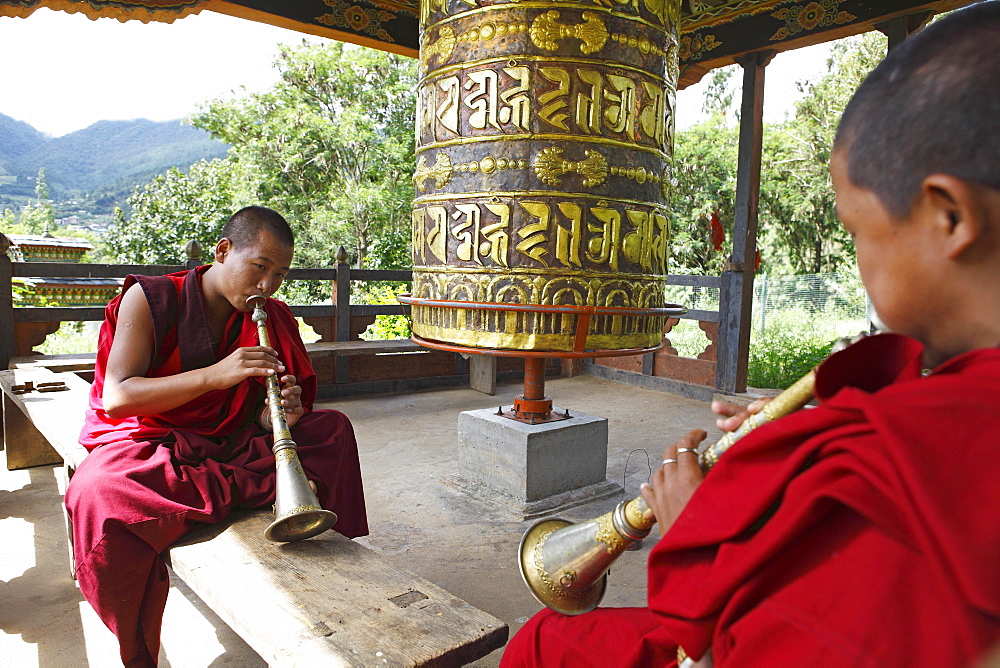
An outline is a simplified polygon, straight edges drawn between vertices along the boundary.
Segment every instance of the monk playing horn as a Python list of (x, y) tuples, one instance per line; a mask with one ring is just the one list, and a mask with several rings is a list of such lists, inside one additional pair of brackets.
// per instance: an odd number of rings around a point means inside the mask
[[(952, 13), (895, 49), (862, 84), (843, 114), (830, 165), (840, 219), (855, 240), (860, 274), (880, 318), (893, 333), (870, 337), (830, 359), (816, 374), (818, 405), (759, 428), (740, 440), (704, 478), (694, 450), (706, 433), (694, 430), (664, 451), (662, 465), (642, 492), (664, 535), (649, 554), (648, 608), (602, 609), (571, 617), (543, 609), (510, 642), (501, 666), (673, 666), (679, 662), (723, 666), (970, 666), (1000, 642), (1000, 447), (1000, 279), (1000, 2), (989, 1)], [(716, 405), (723, 429), (733, 430), (747, 414)]]
[[(83, 594), (118, 639), (124, 666), (156, 666), (161, 622), (169, 585), (167, 567), (159, 555), (199, 522), (220, 523), (233, 508), (252, 508), (274, 503), (275, 473), (271, 428), (266, 419), (264, 379), (279, 374), (282, 401), (304, 471), (323, 508), (340, 516), (334, 529), (351, 538), (368, 534), (357, 446), (351, 422), (337, 410), (311, 410), (318, 386), (294, 318), (285, 303), (269, 298), (281, 285), (293, 258), (293, 235), (285, 219), (271, 209), (255, 206), (239, 210), (226, 225), (214, 252), (215, 264), (161, 277), (129, 276), (120, 295), (108, 305), (100, 336), (95, 377), (81, 443), (91, 451), (73, 477), (64, 500), (72, 520), (77, 579)], [(267, 323), (274, 333), (271, 347), (260, 347), (248, 297), (266, 296)]]

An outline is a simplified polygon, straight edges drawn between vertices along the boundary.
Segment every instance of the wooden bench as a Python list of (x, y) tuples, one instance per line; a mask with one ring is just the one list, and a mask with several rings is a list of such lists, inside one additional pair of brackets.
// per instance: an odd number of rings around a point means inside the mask
[[(176, 576), (187, 584), (205, 603), (271, 665), (461, 665), (475, 660), (506, 644), (508, 626), (417, 575), (388, 563), (373, 551), (332, 531), (305, 541), (285, 545), (264, 540), (263, 531), (273, 518), (269, 510), (237, 511), (226, 523), (201, 526), (169, 549), (165, 556)], [(63, 462), (68, 477), (88, 454), (77, 442), (90, 384), (71, 371), (57, 372), (37, 366), (0, 371), (7, 457), (22, 467)], [(66, 391), (15, 393), (14, 388), (30, 382), (37, 388), (41, 383), (65, 383)]]
[[(393, 340), (360, 340), (329, 342), (317, 342), (305, 345), (311, 359), (333, 357), (420, 352), (429, 350), (407, 338)], [(85, 354), (20, 356), (11, 358), (9, 365), (10, 369), (22, 369), (42, 367), (58, 372), (72, 371), (77, 372), (93, 372), (96, 357), (94, 353)], [(484, 355), (471, 355), (469, 361), (470, 388), (491, 395), (495, 394), (496, 382), (496, 358)], [(93, 379), (91, 375), (86, 377), (88, 381)]]

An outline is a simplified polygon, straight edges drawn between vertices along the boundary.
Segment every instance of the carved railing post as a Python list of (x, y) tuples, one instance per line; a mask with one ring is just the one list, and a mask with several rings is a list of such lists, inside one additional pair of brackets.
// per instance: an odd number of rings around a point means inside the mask
[(8, 369), (10, 358), (14, 356), (15, 343), (14, 338), (14, 321), (12, 283), (12, 262), (7, 252), (11, 244), (8, 238), (0, 233), (0, 324), (0, 364), (0, 368)]
[(187, 269), (192, 269), (202, 265), (202, 245), (196, 240), (193, 239), (187, 243), (184, 249), (187, 258), (185, 265)]
[[(335, 341), (348, 341), (351, 337), (351, 314), (350, 299), (351, 287), (350, 266), (348, 262), (348, 255), (344, 247), (340, 246), (336, 255), (336, 273), (332, 288), (332, 301), (336, 308), (336, 318)], [(341, 356), (336, 358), (336, 365), (335, 382), (340, 383), (347, 383), (349, 375), (348, 357)]]

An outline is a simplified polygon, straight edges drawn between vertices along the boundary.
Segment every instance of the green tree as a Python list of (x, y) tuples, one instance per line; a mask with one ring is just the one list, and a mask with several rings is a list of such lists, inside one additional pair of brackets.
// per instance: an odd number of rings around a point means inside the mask
[(35, 192), (36, 196), (35, 201), (22, 208), (18, 220), (19, 227), (27, 234), (41, 234), (46, 231), (52, 232), (55, 226), (55, 217), (52, 202), (49, 197), (49, 188), (46, 180), (44, 168), (40, 168), (36, 178)]
[(106, 253), (111, 261), (126, 263), (181, 264), (187, 259), (183, 249), (190, 240), (197, 240), (203, 247), (203, 260), (210, 259), (212, 244), (217, 240), (222, 227), (234, 211), (254, 202), (253, 177), (241, 164), (230, 160), (217, 159), (195, 163), (186, 174), (174, 167), (143, 186), (138, 187), (128, 201), (132, 214), (126, 219), (120, 209), (116, 210), (114, 224), (105, 238)]
[(388, 232), (396, 231), (407, 223), (413, 194), (411, 178), (414, 162), (413, 126), (415, 110), (416, 62), (400, 56), (335, 42), (282, 48), (277, 63), (281, 78), (272, 90), (232, 101), (216, 100), (200, 111), (193, 122), (232, 146), (231, 159), (251, 166), (259, 177), (257, 195), (261, 201), (287, 215), (303, 244), (296, 261), (302, 264), (328, 266), (339, 245), (349, 246), (358, 266), (363, 266), (374, 241)]
[(864, 35), (843, 40), (835, 46), (828, 62), (828, 73), (816, 83), (798, 84), (804, 96), (797, 104), (794, 117), (784, 124), (767, 127), (763, 157), (760, 217), (761, 242), (768, 264), (782, 273), (822, 273), (836, 271), (854, 262), (854, 249), (836, 216), (834, 195), (828, 172), (830, 154), (840, 117), (851, 96), (863, 79), (885, 55), (886, 41), (882, 33), (872, 32)]
[[(718, 275), (731, 243), (731, 234), (734, 211), (736, 163), (738, 137), (736, 131), (726, 127), (722, 114), (714, 114), (705, 122), (676, 134), (674, 160), (674, 181), (670, 198), (670, 215), (673, 234), (671, 264), (671, 272)], [(726, 242), (722, 250), (715, 250), (711, 237), (710, 220), (713, 212), (717, 212), (726, 232)]]

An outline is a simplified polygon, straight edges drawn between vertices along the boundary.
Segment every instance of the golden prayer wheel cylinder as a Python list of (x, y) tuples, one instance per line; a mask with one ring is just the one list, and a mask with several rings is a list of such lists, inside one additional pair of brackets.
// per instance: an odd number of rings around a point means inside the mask
[(642, 310), (663, 308), (669, 249), (669, 228), (666, 204), (670, 182), (678, 56), (679, 0), (592, 0), (577, 3), (533, 1), (431, 0), (421, 3), (421, 77), (418, 89), (416, 195), (413, 211), (412, 331), (419, 337), (468, 347), (537, 351), (572, 351), (578, 318), (574, 311), (481, 309), (476, 304), (598, 307), (587, 320), (586, 349), (620, 350), (653, 347), (661, 342), (664, 314)]

